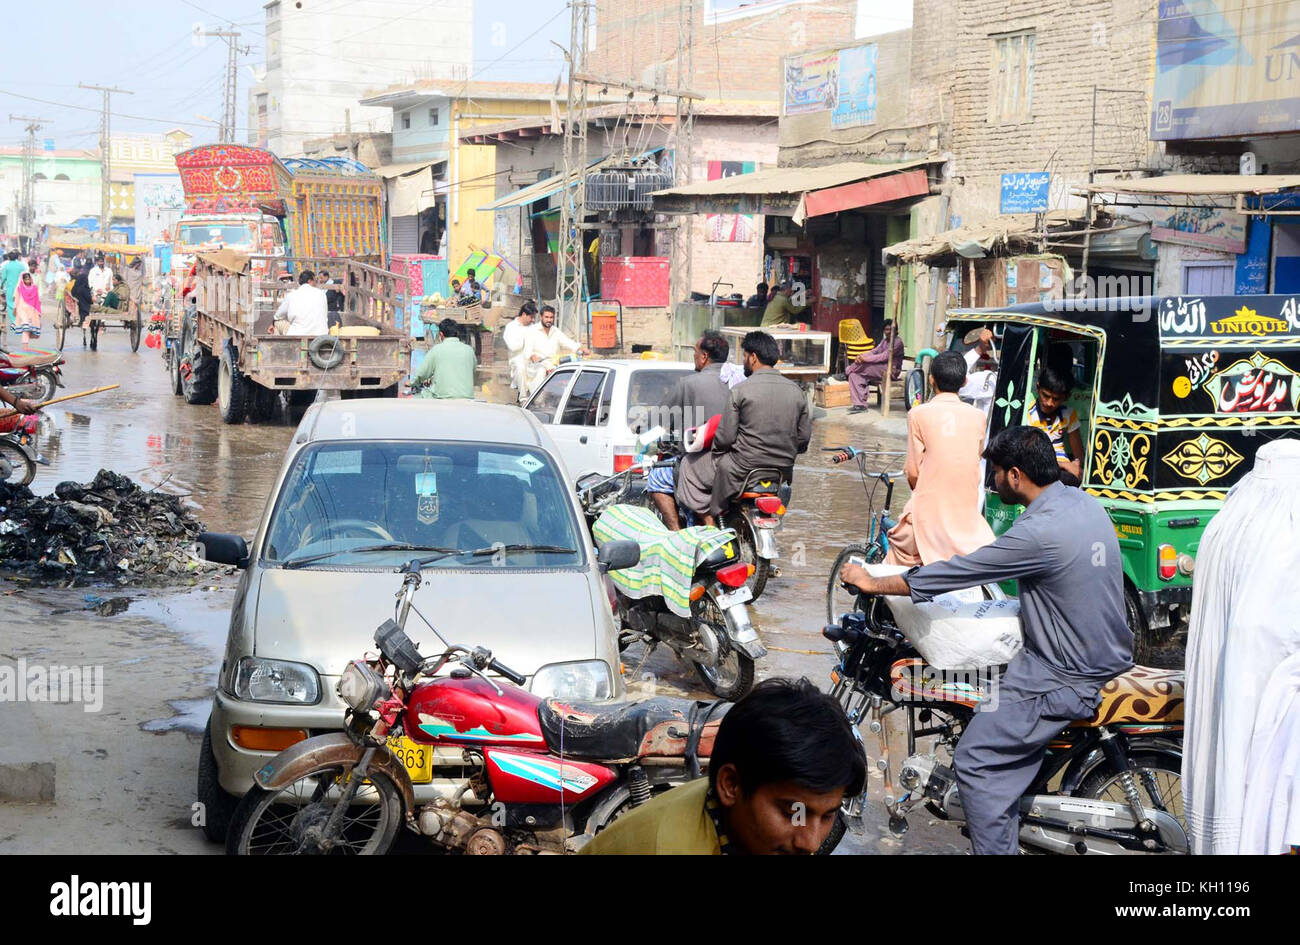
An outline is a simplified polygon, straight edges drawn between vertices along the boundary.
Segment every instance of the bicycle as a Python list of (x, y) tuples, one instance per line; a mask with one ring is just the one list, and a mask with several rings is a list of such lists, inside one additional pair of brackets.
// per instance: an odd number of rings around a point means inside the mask
[[(840, 569), (853, 557), (867, 564), (882, 563), (889, 549), (888, 532), (897, 524), (890, 514), (895, 481), (905, 473), (900, 470), (866, 474), (865, 461), (868, 456), (904, 455), (904, 451), (863, 451), (850, 447), (831, 447), (823, 450), (836, 454), (830, 458), (832, 463), (839, 464), (855, 458), (858, 462), (859, 470), (867, 496), (869, 529), (865, 542), (854, 542), (844, 547), (836, 558), (827, 583), (827, 623), (837, 623), (841, 614), (854, 611), (858, 604), (859, 594), (844, 589), (839, 580)], [(876, 490), (883, 484), (885, 488), (884, 502), (877, 514), (875, 506)]]

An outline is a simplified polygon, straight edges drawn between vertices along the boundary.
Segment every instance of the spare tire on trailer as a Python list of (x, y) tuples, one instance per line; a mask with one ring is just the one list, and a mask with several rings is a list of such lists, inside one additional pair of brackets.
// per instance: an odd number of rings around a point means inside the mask
[[(329, 370), (341, 364), (345, 357), (345, 351), (340, 338), (327, 334), (323, 334), (313, 339), (308, 345), (308, 355), (313, 365), (322, 370)], [(322, 352), (328, 347), (328, 353)]]

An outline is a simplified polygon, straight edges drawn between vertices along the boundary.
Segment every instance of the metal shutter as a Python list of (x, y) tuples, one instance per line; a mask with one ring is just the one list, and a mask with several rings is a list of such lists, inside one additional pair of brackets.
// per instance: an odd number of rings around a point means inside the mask
[(394, 216), (390, 221), (390, 252), (398, 254), (412, 254), (417, 253), (419, 248), (418, 231), (418, 215)]

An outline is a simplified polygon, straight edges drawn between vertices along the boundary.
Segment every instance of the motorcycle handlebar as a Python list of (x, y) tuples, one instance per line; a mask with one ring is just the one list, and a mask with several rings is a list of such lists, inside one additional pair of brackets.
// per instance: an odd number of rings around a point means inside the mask
[(493, 658), (487, 663), (487, 668), (495, 672), (499, 675), (507, 679), (516, 685), (523, 686), (527, 681), (525, 676), (511, 669), (503, 664), (497, 659)]

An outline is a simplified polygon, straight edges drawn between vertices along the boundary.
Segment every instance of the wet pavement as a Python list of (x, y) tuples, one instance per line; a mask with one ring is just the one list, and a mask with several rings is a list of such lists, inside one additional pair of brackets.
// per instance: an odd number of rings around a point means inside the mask
[[(0, 804), (0, 850), (215, 851), (189, 822), (199, 744), (223, 647), (235, 579), (207, 577), (173, 588), (37, 588), (23, 582), (0, 581), (0, 612), (6, 615), (0, 657), (105, 663), (113, 711), (91, 716), (73, 706), (42, 706), (37, 721), (61, 761), (57, 806), (22, 808)], [(47, 408), (39, 446), (52, 465), (40, 468), (32, 490), (48, 494), (62, 480), (87, 481), (102, 467), (128, 475), (145, 486), (180, 495), (209, 529), (252, 536), (295, 428), (283, 414), (273, 424), (226, 426), (214, 406), (191, 406), (171, 393), (161, 357), (154, 348), (131, 353), (124, 330), (102, 334), (98, 353), (83, 349), (75, 332), (68, 339), (64, 394), (118, 382), (118, 390)], [(817, 417), (812, 445), (796, 471), (793, 500), (779, 535), (780, 572), (753, 608), (753, 619), (772, 655), (759, 666), (759, 676), (806, 676), (826, 688), (833, 658), (820, 630), (825, 621), (827, 580), (833, 560), (845, 543), (862, 540), (868, 527), (867, 496), (855, 463), (833, 466), (822, 448), (846, 445), (901, 451), (905, 422), (900, 413), (886, 420), (874, 412), (850, 417), (842, 407)], [(955, 827), (916, 817), (903, 841), (889, 836), (880, 804), (880, 774), (872, 770), (874, 804), (840, 847), (842, 852), (962, 852), (965, 844)], [(635, 693), (651, 690), (701, 694), (695, 676), (663, 648), (644, 661), (636, 646), (626, 653), (627, 676)], [(486, 385), (488, 399), (504, 400), (508, 393), (497, 374)], [(901, 455), (874, 459), (870, 469), (899, 469)], [(121, 792), (149, 794), (149, 802), (125, 806)], [(103, 825), (98, 843), (80, 828), (88, 821)], [(109, 741), (113, 775), (105, 781), (106, 760), (98, 754)], [(908, 496), (904, 482), (893, 498), (898, 512)]]

